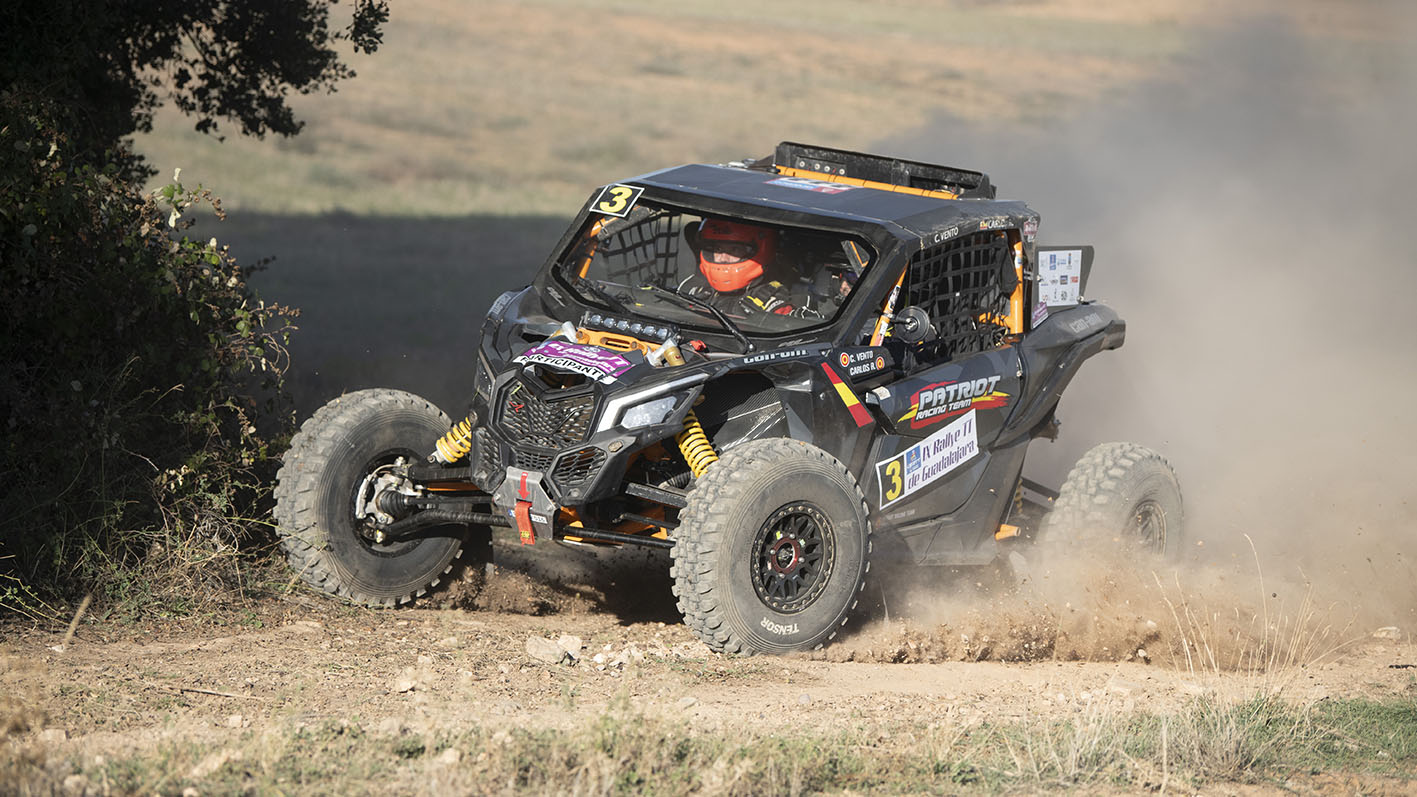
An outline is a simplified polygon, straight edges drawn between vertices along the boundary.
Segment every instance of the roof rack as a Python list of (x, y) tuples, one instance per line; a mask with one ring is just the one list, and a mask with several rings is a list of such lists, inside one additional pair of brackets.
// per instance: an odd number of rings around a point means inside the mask
[(995, 198), (996, 190), (985, 173), (850, 151), (783, 141), (776, 147), (772, 163), (780, 171), (837, 182), (884, 187), (890, 186), (926, 195), (946, 195), (951, 198)]

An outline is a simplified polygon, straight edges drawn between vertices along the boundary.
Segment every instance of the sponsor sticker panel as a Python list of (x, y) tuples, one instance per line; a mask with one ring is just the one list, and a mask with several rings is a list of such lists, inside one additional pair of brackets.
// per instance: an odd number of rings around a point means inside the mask
[(880, 487), (880, 507), (884, 508), (922, 489), (972, 460), (979, 452), (975, 411), (971, 410), (926, 438), (888, 459), (875, 463)]
[(1080, 282), (1083, 260), (1083, 250), (1047, 251), (1039, 254), (1040, 298), (1046, 305), (1053, 307), (1077, 305), (1080, 299)]
[(856, 189), (857, 186), (799, 177), (785, 176), (767, 181), (767, 184), (826, 194), (837, 194)]

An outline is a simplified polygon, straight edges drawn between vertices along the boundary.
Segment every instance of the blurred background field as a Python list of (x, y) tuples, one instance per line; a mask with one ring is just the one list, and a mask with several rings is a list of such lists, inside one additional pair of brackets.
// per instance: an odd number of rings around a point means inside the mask
[(1140, 3), (1077, 0), (913, 2), (777, 2), (654, 3), (625, 0), (496, 2), (409, 1), (396, 3), (380, 51), (350, 60), (359, 75), (332, 95), (295, 98), (295, 109), (308, 125), (297, 138), (214, 140), (191, 131), (191, 123), (170, 109), (137, 145), (164, 174), (181, 165), (185, 176), (218, 188), (231, 209), (303, 215), (330, 212), (408, 216), (572, 214), (593, 186), (681, 162), (715, 162), (765, 154), (780, 139), (802, 140), (860, 149), (927, 124), (942, 110), (969, 122), (1040, 128), (1183, 58), (1189, 37), (1227, 5), (1213, 0)]
[[(394, 5), (382, 49), (350, 60), (359, 75), (333, 94), (295, 98), (293, 105), (308, 125), (295, 139), (214, 139), (193, 132), (191, 122), (170, 109), (136, 144), (166, 176), (173, 168), (220, 191), (230, 208), (287, 214), (349, 213), (409, 216), (571, 214), (595, 185), (683, 162), (715, 162), (765, 154), (779, 140), (798, 140), (861, 149), (934, 123), (940, 114), (986, 128), (1042, 130), (1183, 63), (1215, 29), (1238, 19), (1268, 19), (1324, 36), (1336, 59), (1365, 48), (1382, 27), (1354, 8), (1374, 3), (1325, 0), (1222, 2), (1218, 0), (933, 0), (928, 2), (817, 0), (660, 3), (632, 0), (472, 2), (405, 0)], [(947, 152), (951, 129), (930, 129)]]

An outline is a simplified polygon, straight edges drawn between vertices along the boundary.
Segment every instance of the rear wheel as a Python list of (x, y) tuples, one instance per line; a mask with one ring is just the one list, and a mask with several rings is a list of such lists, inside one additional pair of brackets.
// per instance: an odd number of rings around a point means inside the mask
[(377, 543), (366, 520), (357, 517), (361, 495), (378, 475), (423, 458), (450, 426), (448, 417), (431, 403), (407, 392), (378, 389), (355, 392), (331, 401), (303, 424), (285, 457), (277, 477), (275, 517), (282, 545), (292, 566), (307, 584), (365, 605), (392, 606), (411, 601), (439, 583), (459, 559), (469, 530), (463, 525), (436, 526), (422, 531), (417, 537)]
[(1045, 519), (1043, 540), (1056, 545), (1113, 545), (1125, 550), (1145, 552), (1176, 558), (1181, 554), (1183, 539), (1183, 515), (1181, 490), (1175, 472), (1162, 456), (1149, 448), (1131, 443), (1106, 443), (1093, 448), (1079, 460), (1069, 474), (1052, 511)]
[(732, 653), (782, 653), (819, 647), (835, 636), (858, 601), (869, 565), (871, 530), (863, 496), (855, 480), (835, 458), (812, 445), (787, 439), (751, 441), (728, 452), (697, 481), (674, 533), (673, 564), (674, 592), (685, 621), (713, 650)]

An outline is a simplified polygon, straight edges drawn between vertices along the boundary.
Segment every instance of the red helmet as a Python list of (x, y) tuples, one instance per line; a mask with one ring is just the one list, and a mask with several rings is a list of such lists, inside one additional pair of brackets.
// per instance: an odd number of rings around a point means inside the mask
[(722, 292), (743, 290), (755, 279), (763, 275), (765, 266), (771, 263), (775, 253), (776, 235), (773, 230), (755, 225), (738, 223), (720, 219), (705, 219), (698, 232), (699, 268), (715, 290)]

